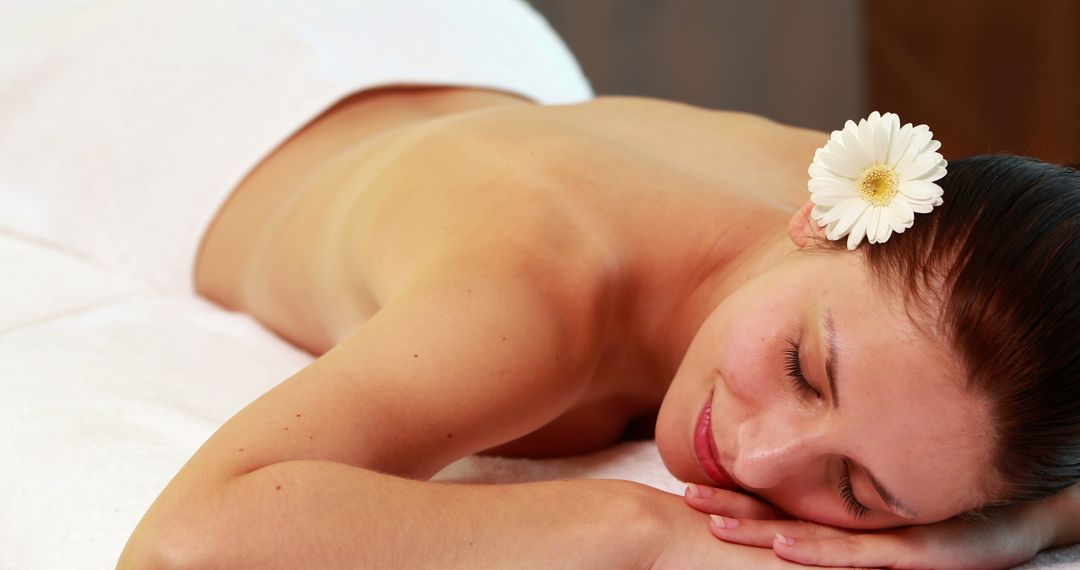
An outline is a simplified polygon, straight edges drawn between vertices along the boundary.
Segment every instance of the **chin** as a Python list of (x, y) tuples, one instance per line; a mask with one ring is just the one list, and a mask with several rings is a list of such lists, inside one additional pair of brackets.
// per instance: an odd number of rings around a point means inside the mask
[(674, 477), (684, 482), (707, 483), (696, 462), (692, 445), (693, 428), (696, 415), (690, 410), (678, 405), (670, 391), (661, 404), (655, 427), (655, 441), (660, 456), (666, 468)]

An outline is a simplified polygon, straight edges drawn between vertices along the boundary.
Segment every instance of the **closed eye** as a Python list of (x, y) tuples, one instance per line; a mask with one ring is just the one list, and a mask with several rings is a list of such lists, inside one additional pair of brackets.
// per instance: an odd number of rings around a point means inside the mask
[(851, 481), (851, 466), (850, 462), (847, 458), (843, 458), (843, 470), (840, 475), (838, 483), (838, 489), (845, 508), (850, 515), (858, 521), (870, 515), (870, 509), (862, 504), (855, 496)]
[(800, 351), (800, 346), (799, 342), (790, 338), (785, 339), (789, 346), (785, 351), (785, 369), (793, 385), (800, 394), (806, 397), (822, 398), (822, 394), (806, 379), (802, 371), (799, 355)]

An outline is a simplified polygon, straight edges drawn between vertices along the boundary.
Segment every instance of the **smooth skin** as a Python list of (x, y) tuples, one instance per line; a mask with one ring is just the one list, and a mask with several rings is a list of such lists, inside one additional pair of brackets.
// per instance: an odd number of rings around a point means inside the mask
[(1031, 559), (1041, 548), (1070, 544), (1076, 541), (1077, 505), (1080, 499), (1076, 486), (1047, 499), (988, 514), (984, 520), (967, 521), (958, 519), (879, 532), (858, 531), (792, 519), (769, 504), (740, 493), (691, 484), (683, 495), (688, 505), (711, 515), (710, 531), (718, 538), (731, 543), (772, 548), (779, 557), (806, 565), (829, 566), (960, 569), (967, 568), (1009, 568)]
[[(426, 481), (446, 465), (471, 453), (544, 458), (590, 452), (616, 443), (628, 426), (657, 424), (657, 442), (666, 463), (683, 481), (710, 484), (687, 450), (702, 394), (733, 379), (690, 374), (713, 356), (690, 345), (732, 318), (723, 300), (754, 297), (747, 284), (788, 272), (813, 271), (814, 264), (793, 264), (805, 236), (806, 166), (827, 135), (749, 116), (642, 98), (604, 97), (580, 105), (539, 106), (512, 95), (482, 89), (385, 89), (352, 96), (303, 129), (252, 171), (219, 213), (204, 240), (196, 274), (198, 292), (228, 308), (248, 312), (277, 334), (319, 358), (236, 414), (199, 449), (144, 515), (119, 561), (119, 568), (347, 567), (638, 568), (795, 567), (758, 540), (719, 540), (706, 512), (729, 509), (729, 504), (686, 504), (681, 497), (626, 481), (563, 481), (497, 486), (453, 485)], [(788, 454), (754, 455), (776, 439), (761, 438), (743, 448), (760, 477), (752, 491), (788, 512), (838, 523), (835, 492), (824, 479), (797, 469), (826, 460), (819, 436)], [(986, 459), (975, 452), (956, 461), (967, 503), (981, 498), (975, 481)], [(781, 360), (780, 352), (763, 349), (758, 370), (741, 375), (745, 388), (759, 394), (772, 393), (764, 359)], [(1061, 531), (1064, 512), (1047, 507), (1034, 518)], [(875, 456), (882, 477), (905, 467)], [(905, 495), (931, 504), (922, 480)], [(949, 402), (978, 412), (980, 404), (958, 396)], [(984, 429), (976, 412), (970, 425), (949, 427)], [(779, 426), (809, 415), (794, 411)], [(936, 564), (932, 551), (915, 565)], [(878, 528), (898, 523), (878, 518)]]

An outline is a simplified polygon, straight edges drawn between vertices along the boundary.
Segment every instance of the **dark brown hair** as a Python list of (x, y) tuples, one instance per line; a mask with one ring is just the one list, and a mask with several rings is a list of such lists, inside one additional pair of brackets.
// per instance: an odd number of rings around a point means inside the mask
[[(938, 330), (950, 339), (965, 368), (967, 387), (990, 402), (996, 440), (992, 442), (992, 463), (1002, 487), (988, 507), (1045, 497), (1080, 481), (1080, 171), (1014, 155), (981, 155), (949, 162), (947, 175), (937, 183), (943, 188), (943, 204), (928, 214), (916, 214), (913, 227), (881, 244), (860, 244), (865, 260), (877, 280), (902, 292), (908, 306), (931, 307)], [(829, 249), (844, 248), (844, 240), (822, 244)]]

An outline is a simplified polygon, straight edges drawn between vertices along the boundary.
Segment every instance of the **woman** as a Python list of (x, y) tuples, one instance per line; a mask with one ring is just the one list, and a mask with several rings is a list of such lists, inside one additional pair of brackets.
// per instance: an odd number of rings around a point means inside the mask
[[(1025, 388), (976, 385), (985, 375), (1026, 368), (1009, 360), (967, 361), (1004, 343), (1032, 343), (1009, 330), (1053, 308), (1064, 292), (1038, 289), (1050, 274), (1065, 288), (1076, 253), (1063, 250), (1079, 198), (1076, 172), (1022, 159), (987, 157), (954, 163), (944, 181), (945, 205), (887, 243), (821, 254), (805, 200), (805, 162), (825, 136), (742, 115), (644, 99), (602, 98), (577, 106), (540, 107), (507, 95), (473, 90), (429, 89), (373, 91), (350, 98), (269, 157), (233, 195), (205, 239), (197, 273), (200, 292), (228, 307), (247, 311), (291, 341), (323, 356), (242, 411), (210, 439), (158, 499), (132, 538), (130, 561), (143, 549), (228, 566), (367, 564), (525, 566), (548, 559), (550, 547), (575, 544), (586, 528), (598, 533), (580, 553), (582, 566), (637, 565), (658, 556), (658, 567), (698, 567), (729, 554), (727, 545), (705, 534), (705, 519), (657, 491), (614, 481), (570, 481), (492, 488), (439, 485), (421, 482), (458, 457), (477, 452), (530, 457), (583, 453), (615, 442), (629, 421), (658, 412), (656, 440), (667, 466), (682, 480), (750, 491), (797, 517), (850, 528), (877, 528), (934, 523), (994, 501), (1043, 494), (1030, 463), (1057, 459), (1015, 457), (991, 442), (1046, 442), (1028, 431), (1041, 419), (1010, 409), (1052, 382), (1037, 377)], [(1028, 558), (1041, 547), (1076, 540), (1076, 497), (1062, 496), (989, 515), (999, 526), (942, 522), (917, 535), (944, 542), (945, 552), (917, 547), (820, 560), (840, 564), (881, 564), (880, 555), (932, 565), (1007, 564)], [(974, 258), (951, 289), (912, 299), (898, 264), (933, 240), (946, 240)], [(719, 464), (733, 480), (708, 477), (691, 444), (703, 405), (709, 402)], [(766, 513), (762, 505), (725, 494), (687, 500), (702, 511)], [(951, 338), (928, 326), (925, 311), (945, 307), (971, 331)], [(793, 529), (745, 521), (742, 530), (710, 527), (718, 537), (760, 544), (753, 527)], [(769, 541), (780, 556), (814, 563), (817, 546)], [(979, 553), (1000, 531), (1029, 537)], [(1000, 223), (1018, 222), (1035, 245), (1021, 244)], [(985, 276), (992, 263), (1019, 263), (1011, 276)], [(824, 374), (829, 344), (837, 347), (831, 384)], [(956, 531), (971, 534), (972, 552), (957, 551)], [(950, 263), (940, 242), (931, 249), (931, 262)], [(804, 376), (808, 387), (792, 389), (787, 373)], [(1021, 211), (998, 203), (1018, 200), (1037, 204)], [(1075, 420), (1063, 435), (1075, 455)], [(1076, 472), (1060, 464), (1055, 485)], [(1065, 313), (1043, 326), (1068, 326)], [(1042, 333), (1055, 342), (1073, 330)], [(542, 545), (533, 555), (519, 551), (525, 544)], [(1024, 353), (1046, 350), (1038, 338)], [(1075, 400), (1057, 406), (1075, 414)]]
[[(491, 567), (676, 568), (789, 565), (784, 559), (822, 565), (1006, 566), (1050, 545), (1080, 541), (1077, 455), (1075, 314), (1077, 173), (1013, 157), (978, 158), (950, 166), (942, 206), (887, 242), (834, 250), (815, 221), (806, 190), (806, 166), (828, 135), (749, 116), (648, 99), (613, 97), (549, 107), (496, 87), (367, 88), (339, 102), (277, 148), (235, 188), (202, 239), (194, 272), (198, 293), (231, 309), (246, 311), (286, 339), (320, 358), (236, 414), (202, 446), (146, 513), (121, 557), (119, 567)], [(629, 426), (654, 422), (657, 444), (671, 473), (694, 485), (684, 499), (624, 481), (559, 481), (490, 487), (437, 484), (425, 480), (455, 459), (474, 453), (535, 457), (582, 453), (613, 444)], [(982, 506), (1028, 501), (986, 513), (991, 525), (951, 519)], [(851, 536), (844, 529), (909, 529)], [(804, 526), (780, 513), (822, 524)]]

